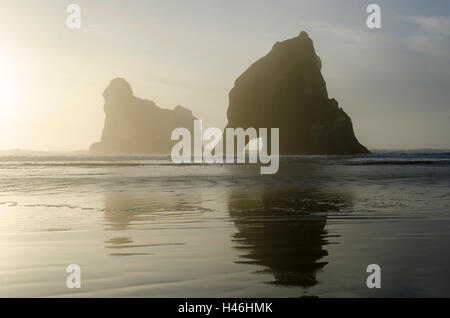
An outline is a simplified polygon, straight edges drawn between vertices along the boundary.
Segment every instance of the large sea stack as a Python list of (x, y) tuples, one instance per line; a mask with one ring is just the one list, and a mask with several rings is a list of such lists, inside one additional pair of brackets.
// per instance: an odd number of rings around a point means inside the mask
[(171, 134), (173, 129), (180, 127), (184, 127), (190, 130), (192, 135), (195, 118), (191, 111), (181, 106), (178, 106), (172, 110), (160, 108), (153, 101), (145, 100), (135, 97), (131, 87), (127, 81), (122, 78), (116, 78), (110, 82), (103, 94), (104, 99), (105, 123), (100, 143), (94, 143), (90, 148), (90, 153), (95, 154), (120, 155), (125, 154), (170, 154), (173, 145), (177, 141), (171, 141)]
[(369, 153), (366, 147), (360, 144), (355, 136), (350, 118), (339, 106), (337, 101), (328, 97), (326, 84), (321, 72), (322, 62), (316, 54), (313, 43), (306, 32), (301, 32), (299, 36), (282, 42), (277, 42), (269, 53), (254, 63), (235, 81), (235, 86), (229, 93), (228, 123), (227, 127), (234, 128), (279, 128), (280, 138), (280, 154), (292, 155), (299, 154), (354, 154)]

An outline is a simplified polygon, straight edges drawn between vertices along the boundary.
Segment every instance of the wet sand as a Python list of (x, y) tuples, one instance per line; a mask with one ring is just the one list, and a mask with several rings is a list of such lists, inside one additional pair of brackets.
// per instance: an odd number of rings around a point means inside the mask
[[(0, 297), (110, 297), (296, 297), (307, 296), (450, 297), (450, 257), (446, 251), (450, 245), (450, 165), (448, 154), (429, 155), (421, 154), (376, 154), (362, 157), (282, 157), (279, 174), (272, 176), (261, 176), (257, 165), (173, 165), (167, 158), (153, 157), (104, 158), (82, 156), (11, 158), (0, 158)], [(373, 290), (366, 288), (366, 266), (373, 263), (381, 265), (382, 289)], [(70, 264), (81, 265), (82, 289), (67, 289), (65, 268)]]

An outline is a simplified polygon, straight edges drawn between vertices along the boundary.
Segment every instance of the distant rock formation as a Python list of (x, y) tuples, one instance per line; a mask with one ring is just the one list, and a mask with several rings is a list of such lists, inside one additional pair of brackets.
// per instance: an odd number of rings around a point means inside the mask
[(125, 79), (121, 78), (116, 78), (110, 82), (103, 94), (105, 102), (104, 108), (105, 114), (105, 123), (100, 143), (92, 144), (89, 151), (92, 154), (114, 154), (118, 155), (123, 154), (170, 154), (173, 145), (177, 141), (171, 141), (171, 134), (173, 129), (180, 127), (184, 127), (190, 130), (192, 135), (195, 116), (194, 118), (191, 111), (179, 105), (173, 110), (159, 108), (153, 101), (145, 100), (135, 97), (131, 87)]
[(299, 36), (282, 42), (277, 42), (269, 53), (254, 63), (235, 81), (235, 86), (229, 93), (228, 123), (227, 128), (279, 128), (280, 138), (280, 154), (352, 154), (369, 153), (366, 147), (360, 144), (354, 134), (351, 118), (338, 106), (338, 102), (334, 99), (329, 99), (325, 82), (321, 73), (321, 59), (316, 55), (313, 43), (306, 32), (301, 32)]

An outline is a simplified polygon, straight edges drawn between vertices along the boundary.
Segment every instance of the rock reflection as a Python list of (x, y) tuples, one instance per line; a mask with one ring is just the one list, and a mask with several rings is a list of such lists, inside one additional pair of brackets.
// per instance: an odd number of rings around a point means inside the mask
[[(105, 201), (104, 221), (104, 230), (112, 232), (114, 236), (104, 241), (105, 248), (115, 252), (108, 254), (111, 256), (135, 256), (154, 255), (153, 251), (156, 247), (185, 245), (183, 242), (161, 241), (145, 235), (138, 235), (139, 230), (146, 231), (168, 226), (164, 221), (182, 214), (184, 218), (197, 212), (199, 208), (193, 204), (200, 199), (196, 196), (190, 196), (188, 201), (185, 196), (181, 196), (172, 192), (164, 196), (147, 193), (106, 193), (104, 197)], [(136, 239), (139, 243), (135, 243)], [(126, 233), (130, 236), (124, 235)]]
[(284, 191), (264, 190), (260, 192), (241, 192), (231, 194), (229, 198), (229, 213), (239, 231), (232, 237), (237, 249), (244, 250), (238, 263), (256, 264), (266, 267), (265, 271), (273, 274), (274, 280), (270, 283), (288, 286), (312, 287), (318, 283), (316, 275), (328, 262), (323, 258), (328, 255), (326, 248), (329, 236), (325, 228), (327, 217), (325, 212), (334, 211), (339, 211), (341, 207), (348, 205), (348, 201), (343, 197), (335, 194), (331, 195), (312, 190), (306, 191)]

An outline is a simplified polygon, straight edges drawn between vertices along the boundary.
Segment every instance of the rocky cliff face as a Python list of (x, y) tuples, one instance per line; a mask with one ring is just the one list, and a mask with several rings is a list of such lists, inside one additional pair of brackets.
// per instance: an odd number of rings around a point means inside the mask
[(95, 154), (170, 154), (173, 144), (177, 142), (171, 142), (171, 134), (173, 129), (180, 127), (184, 127), (188, 129), (193, 133), (193, 127), (195, 118), (190, 110), (179, 106), (172, 110), (159, 108), (154, 102), (134, 97), (131, 87), (125, 79), (121, 78), (116, 78), (110, 82), (103, 94), (105, 102), (104, 108), (105, 114), (105, 123), (100, 143), (94, 143), (90, 148), (90, 153)]
[(321, 72), (321, 59), (316, 55), (313, 43), (306, 32), (302, 32), (298, 37), (281, 42), (277, 42), (270, 52), (252, 65), (236, 80), (235, 85), (229, 94), (228, 123), (227, 127), (234, 128), (241, 127), (245, 129), (249, 127), (262, 128), (280, 128), (280, 154), (349, 154), (370, 153), (367, 149), (359, 143), (354, 134), (351, 119), (339, 106), (335, 99), (329, 99), (325, 82)]

